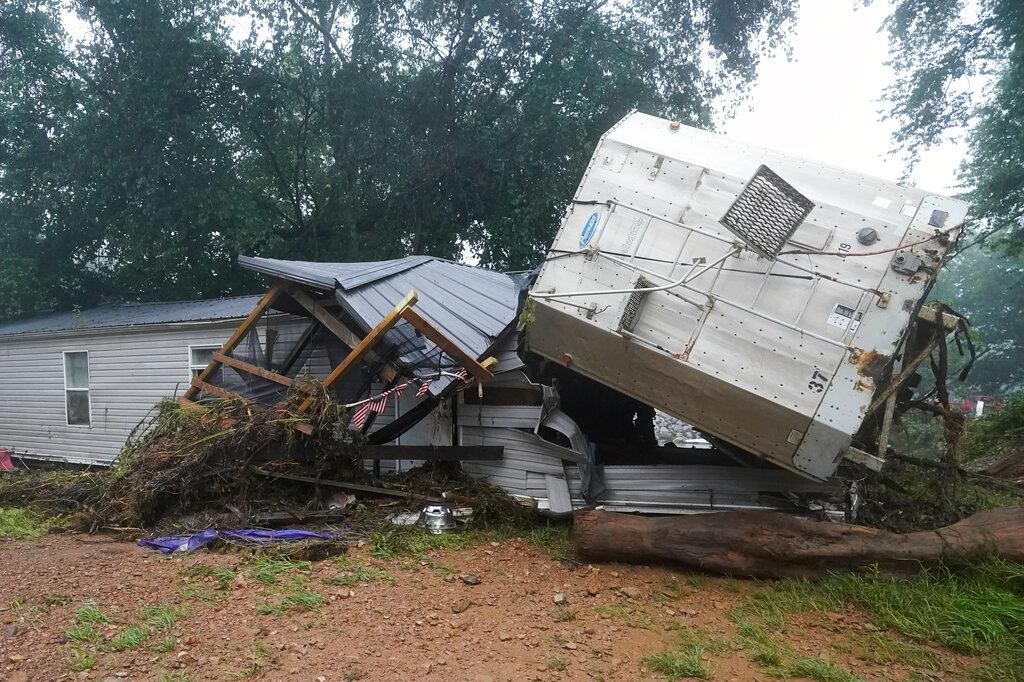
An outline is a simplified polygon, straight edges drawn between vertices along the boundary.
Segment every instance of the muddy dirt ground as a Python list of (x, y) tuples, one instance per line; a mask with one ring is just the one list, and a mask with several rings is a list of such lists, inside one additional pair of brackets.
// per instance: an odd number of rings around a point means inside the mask
[[(16, 681), (75, 679), (203, 680), (257, 678), (272, 680), (666, 680), (650, 669), (644, 658), (670, 646), (682, 632), (727, 642), (736, 632), (728, 614), (762, 587), (756, 583), (699, 576), (667, 569), (553, 560), (545, 550), (519, 539), (386, 561), (370, 556), (369, 547), (354, 547), (343, 557), (268, 576), (246, 568), (244, 554), (203, 551), (171, 558), (109, 536), (52, 534), (36, 540), (0, 541), (0, 563), (4, 597), (0, 602), (0, 679)], [(864, 661), (849, 641), (874, 629), (860, 613), (851, 610), (839, 614), (794, 614), (778, 637), (800, 655), (832, 659), (861, 680), (951, 678), (972, 662), (934, 648), (946, 671)], [(718, 646), (701, 654), (716, 680), (768, 680), (768, 673), (741, 647)], [(479, 578), (479, 585), (465, 584), (463, 575)], [(81, 611), (91, 604), (99, 614)]]

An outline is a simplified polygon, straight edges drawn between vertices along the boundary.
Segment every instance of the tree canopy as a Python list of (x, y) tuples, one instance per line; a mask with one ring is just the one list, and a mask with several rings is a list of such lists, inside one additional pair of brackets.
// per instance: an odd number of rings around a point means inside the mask
[(967, 242), (985, 241), (1012, 255), (1024, 255), (1024, 4), (1019, 0), (898, 0), (886, 24), (891, 40), (892, 63), (898, 77), (886, 94), (889, 116), (898, 124), (895, 140), (909, 155), (910, 164), (916, 162), (920, 151), (945, 139), (951, 132), (968, 129), (968, 154), (960, 173), (965, 195), (973, 204), (972, 214), (977, 222), (973, 235)]
[(547, 0), (88, 0), (0, 0), (0, 289), (0, 317), (111, 300), (154, 300), (223, 295), (253, 288), (233, 262), (238, 253), (311, 260), (365, 260), (423, 253), (456, 259), (472, 251), (485, 266), (527, 268), (544, 250), (599, 136), (633, 107), (710, 128), (715, 107), (737, 103), (763, 55), (785, 44), (796, 0)]
[(894, 140), (913, 168), (922, 150), (966, 131), (967, 154), (959, 173), (963, 197), (972, 203), (968, 233), (941, 275), (933, 296), (950, 303), (967, 315), (978, 328), (982, 343), (979, 359), (964, 389), (988, 392), (1019, 390), (1023, 385), (1020, 313), (1024, 289), (1024, 3), (1016, 0), (898, 0), (887, 22), (892, 60), (897, 77), (885, 96), (889, 117), (897, 124)]

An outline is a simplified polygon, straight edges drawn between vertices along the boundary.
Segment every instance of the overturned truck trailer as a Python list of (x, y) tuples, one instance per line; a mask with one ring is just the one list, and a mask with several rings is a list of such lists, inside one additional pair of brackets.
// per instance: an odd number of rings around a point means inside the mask
[[(544, 262), (535, 274), (513, 276), (424, 256), (365, 263), (319, 263), (240, 257), (240, 265), (268, 277), (271, 289), (180, 398), (184, 403), (232, 397), (271, 405), (308, 389), (303, 377), (316, 377), (335, 400), (350, 408), (351, 426), (368, 435), (367, 457), (377, 469), (409, 467), (427, 459), (460, 460), (463, 470), (560, 514), (591, 504), (627, 511), (677, 512), (735, 509), (839, 510), (846, 492), (834, 473), (843, 456), (877, 467), (885, 450), (886, 431), (896, 410), (911, 397), (915, 371), (962, 321), (945, 309), (921, 306), (948, 250), (957, 239), (967, 208), (963, 203), (739, 143), (651, 116), (631, 113), (602, 139)], [(696, 427), (715, 447), (699, 439), (666, 444), (654, 438), (655, 408)]]
[(696, 426), (711, 438), (814, 480), (830, 479), (844, 456), (877, 466), (880, 459), (865, 452), (889, 426), (894, 402), (916, 368), (960, 321), (946, 311), (921, 308), (947, 254), (959, 236), (968, 206), (960, 201), (750, 145), (651, 116), (633, 112), (602, 137), (529, 294), (528, 350)]

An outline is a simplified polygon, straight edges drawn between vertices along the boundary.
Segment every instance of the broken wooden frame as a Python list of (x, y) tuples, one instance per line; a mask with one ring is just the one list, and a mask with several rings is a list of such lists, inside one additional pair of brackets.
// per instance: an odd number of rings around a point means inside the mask
[[(495, 363), (493, 357), (481, 362), (464, 350), (415, 309), (418, 298), (414, 289), (404, 297), (365, 335), (360, 335), (313, 294), (293, 282), (275, 281), (275, 283), (217, 352), (203, 371), (191, 380), (189, 388), (178, 400), (184, 404), (192, 403), (201, 392), (225, 399), (247, 399), (239, 394), (214, 384), (211, 380), (219, 367), (224, 366), (289, 389), (303, 390), (294, 379), (284, 374), (292, 369), (319, 328), (324, 328), (349, 350), (343, 359), (335, 365), (322, 381), (325, 388), (329, 388), (358, 366), (382, 360), (374, 350), (389, 331), (402, 321), (406, 322), (422, 337), (433, 343), (439, 351), (460, 365), (481, 384), (493, 377), (490, 369)], [(279, 370), (261, 367), (231, 354), (255, 327), (261, 318), (271, 310), (287, 311), (289, 309), (299, 310), (310, 321), (289, 352)], [(411, 370), (403, 370), (391, 362), (384, 362), (376, 374), (385, 382), (394, 383), (402, 377), (415, 378)], [(309, 395), (299, 406), (300, 413), (308, 410), (315, 399)], [(294, 427), (305, 433), (313, 432), (309, 424), (297, 423)], [(396, 454), (395, 458), (411, 458)]]

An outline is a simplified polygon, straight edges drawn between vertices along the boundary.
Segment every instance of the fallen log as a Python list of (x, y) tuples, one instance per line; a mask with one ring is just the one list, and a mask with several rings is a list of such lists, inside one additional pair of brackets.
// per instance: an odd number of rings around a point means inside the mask
[(578, 555), (591, 560), (639, 563), (666, 562), (725, 575), (760, 577), (819, 577), (828, 571), (877, 571), (892, 575), (910, 575), (929, 565), (957, 566), (991, 555), (1024, 563), (1024, 507), (982, 511), (951, 525), (936, 530), (899, 534), (851, 524), (821, 522), (777, 512), (730, 512), (664, 517), (637, 516), (597, 510), (578, 512), (574, 517), (575, 543)]

